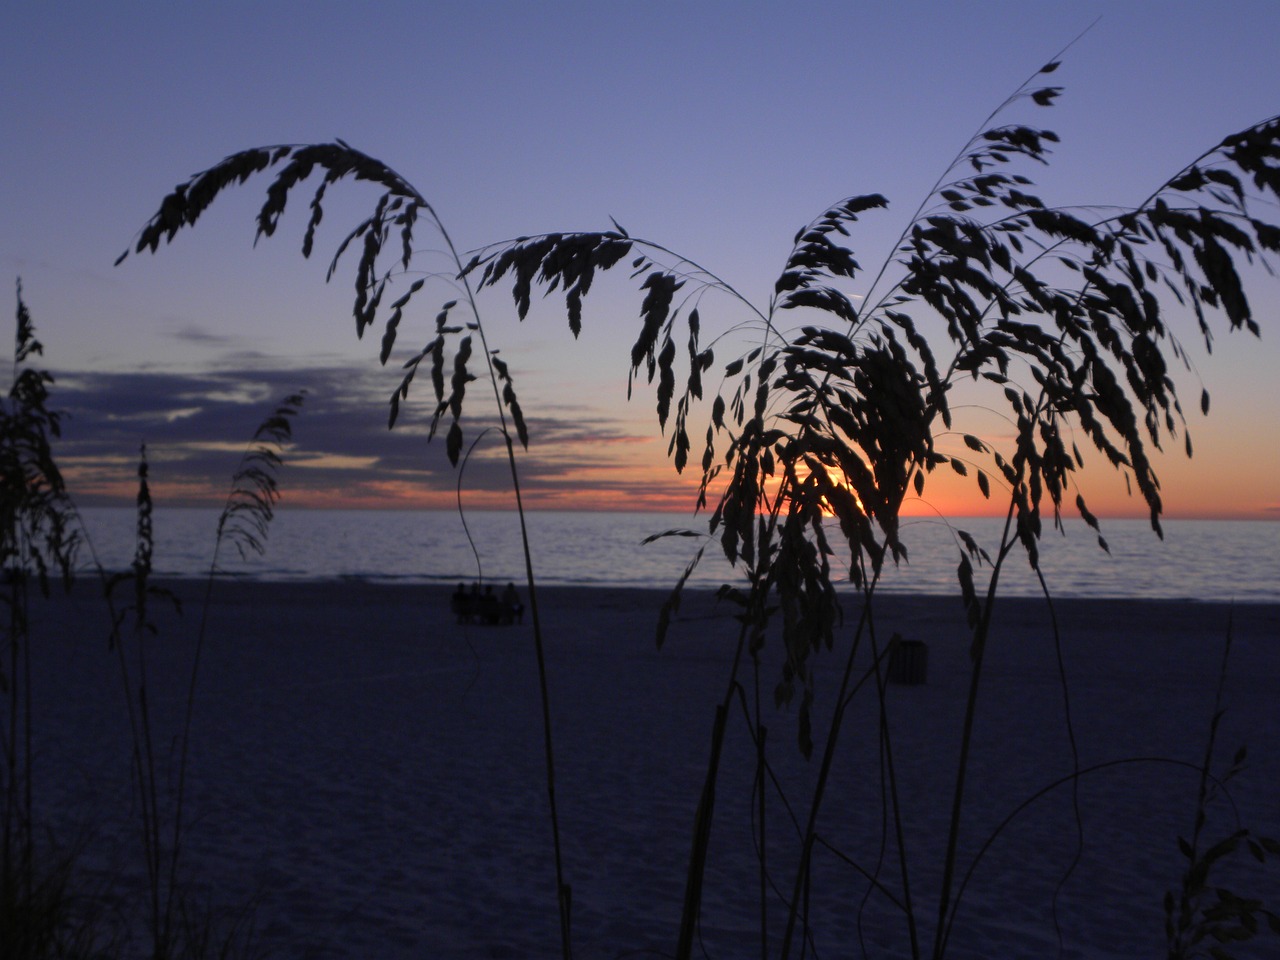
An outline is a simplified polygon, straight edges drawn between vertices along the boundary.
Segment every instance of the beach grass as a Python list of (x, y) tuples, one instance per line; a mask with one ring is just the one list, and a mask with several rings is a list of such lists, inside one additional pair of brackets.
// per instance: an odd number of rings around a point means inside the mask
[[(636, 952), (678, 957), (856, 955), (883, 957), (1130, 956), (1164, 937), (1171, 960), (1207, 952), (1224, 960), (1274, 921), (1260, 898), (1218, 885), (1241, 850), (1266, 866), (1274, 812), (1236, 799), (1248, 752), (1240, 748), (1220, 770), (1223, 740), (1264, 730), (1264, 755), (1276, 756), (1273, 725), (1249, 699), (1247, 728), (1227, 725), (1229, 648), (1248, 634), (1261, 667), (1257, 625), (1275, 612), (1232, 610), (1175, 646), (1172, 638), (1212, 606), (1105, 607), (1114, 619), (1080, 626), (1106, 605), (1056, 602), (1040, 560), (1040, 538), (1074, 508), (1104, 551), (1110, 548), (1077, 480), (1087, 452), (1119, 472), (1160, 536), (1164, 507), (1151, 453), (1174, 439), (1192, 453), (1171, 362), (1186, 357), (1168, 313), (1190, 309), (1208, 346), (1212, 313), (1233, 329), (1259, 333), (1237, 264), (1280, 252), (1280, 230), (1249, 212), (1274, 208), (1280, 124), (1274, 117), (1231, 135), (1158, 184), (1140, 205), (1120, 212), (1047, 205), (1027, 174), (1047, 162), (1058, 135), (1005, 114), (1054, 105), (1056, 57), (1021, 82), (961, 147), (861, 288), (862, 266), (841, 239), (889, 201), (875, 192), (841, 198), (797, 231), (767, 302), (756, 303), (699, 262), (623, 229), (524, 236), (461, 254), (429, 200), (393, 168), (342, 141), (237, 151), (173, 189), (125, 253), (157, 252), (231, 186), (269, 177), (256, 236), (274, 235), (291, 193), (318, 174), (301, 251), (309, 257), (331, 185), (350, 176), (380, 188), (372, 212), (337, 245), (329, 277), (354, 239), (356, 334), (382, 323), (380, 362), (389, 362), (407, 310), (443, 289), (428, 345), (406, 360), (388, 412), (393, 427), (421, 369), (435, 398), (427, 436), (441, 435), (461, 493), (470, 452), (491, 431), (504, 445), (522, 544), (530, 622), (480, 632), (435, 595), (427, 612), (400, 593), (372, 612), (369, 585), (296, 585), (288, 621), (274, 593), (222, 628), (221, 664), (199, 628), (189, 683), (163, 684), (149, 639), (150, 507), (143, 475), (133, 579), (134, 675), (121, 653), (150, 903), (148, 918), (154, 960), (173, 954), (178, 864), (197, 859), (215, 890), (252, 878), (270, 917), (263, 935), (307, 955), (632, 955)], [(595, 277), (625, 263), (642, 302), (626, 380), (654, 384), (657, 420), (677, 472), (698, 461), (690, 412), (709, 395), (697, 507), (709, 510), (707, 532), (673, 591), (655, 606), (657, 655), (643, 616), (615, 592), (574, 592), (557, 619), (545, 614), (525, 517), (520, 456), (531, 440), (507, 356), (500, 356), (477, 296), (509, 283), (517, 317), (526, 319), (534, 284), (561, 294), (574, 338)], [(957, 599), (946, 612), (920, 597), (896, 602), (877, 594), (884, 572), (909, 562), (900, 513), (938, 471), (966, 479), (1004, 518), (990, 543), (954, 527)], [(178, 714), (176, 804), (162, 812), (160, 741), (152, 730), (166, 690)], [(242, 850), (230, 875), (184, 840), (185, 800), (199, 791), (213, 842)], [(725, 556), (745, 582), (691, 597), (687, 581), (708, 548)], [(1044, 590), (1033, 606), (1000, 595), (1003, 571), (1025, 560)], [(447, 276), (410, 267), (426, 232), (451, 265)], [(743, 316), (705, 340), (703, 303), (728, 303)], [(975, 410), (998, 413), (1008, 427), (992, 438), (962, 424)], [(247, 501), (265, 530), (275, 489)], [(214, 734), (194, 706), (207, 695), (219, 706)], [(848, 552), (846, 593), (831, 560)], [(961, 383), (986, 392), (953, 407)], [(493, 402), (475, 419), (477, 381)]]
[[(140, 955), (160, 960), (250, 956), (251, 923), (226, 921), (227, 913), (197, 895), (183, 864), (186, 774), (205, 622), (201, 619), (183, 686), (158, 690), (150, 682), (159, 630), (155, 607), (166, 602), (181, 610), (176, 594), (151, 580), (152, 512), (145, 444), (138, 465), (136, 549), (131, 569), (108, 574), (99, 563), (55, 460), (53, 445), (60, 433), (60, 415), (48, 405), (52, 376), (34, 365), (42, 350), (19, 286), (12, 386), (0, 412), (0, 564), (4, 576), (0, 599), (7, 614), (0, 679), (4, 708), (0, 734), (3, 750), (0, 789), (0, 956), (19, 958)], [(115, 872), (100, 873), (92, 886), (102, 891), (91, 897), (81, 885), (81, 847), (64, 845), (70, 824), (49, 833), (49, 782), (57, 792), (69, 770), (43, 748), (43, 698), (65, 696), (57, 684), (44, 688), (33, 677), (33, 662), (47, 639), (31, 623), (31, 604), (50, 597), (53, 571), (60, 572), (63, 589), (72, 588), (82, 550), (101, 589), (97, 628), (89, 619), (73, 628), (78, 640), (97, 633), (117, 671), (115, 677), (98, 676), (99, 687), (124, 692), (122, 717), (130, 775), (127, 808), (136, 821), (146, 881), (142, 897), (117, 897)], [(278, 494), (274, 473), (302, 395), (289, 396), (256, 430), (232, 478), (231, 491), (213, 538), (213, 557), (205, 587), (205, 610), (219, 574), (218, 551), (225, 545), (241, 552), (261, 551)], [(186, 691), (182, 710), (168, 716), (152, 706), (177, 689)], [(145, 948), (135, 946), (138, 922), (146, 929)], [(88, 824), (96, 832), (98, 810)]]

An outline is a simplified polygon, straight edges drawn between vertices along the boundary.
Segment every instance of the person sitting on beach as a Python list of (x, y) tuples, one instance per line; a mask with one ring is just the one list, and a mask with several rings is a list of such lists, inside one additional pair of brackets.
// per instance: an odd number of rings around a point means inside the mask
[(509, 625), (514, 621), (522, 624), (523, 606), (513, 582), (508, 582), (502, 596), (502, 622)]
[(452, 596), (451, 603), (451, 610), (455, 614), (458, 623), (466, 623), (471, 619), (472, 607), (469, 596), (463, 583), (459, 583), (457, 589)]
[(485, 586), (477, 611), (481, 622), (489, 624), (498, 624), (502, 616), (502, 606), (497, 596), (493, 591), (492, 584)]

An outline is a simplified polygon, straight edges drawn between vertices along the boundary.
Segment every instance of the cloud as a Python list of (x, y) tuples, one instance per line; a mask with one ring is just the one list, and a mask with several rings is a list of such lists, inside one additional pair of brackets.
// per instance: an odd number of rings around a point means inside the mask
[[(240, 456), (256, 428), (284, 397), (304, 387), (308, 392), (280, 480), (287, 501), (314, 506), (450, 505), (457, 496), (459, 473), (448, 461), (443, 435), (428, 442), (434, 405), (429, 388), (410, 397), (394, 430), (388, 430), (388, 401), (399, 373), (346, 366), (313, 366), (282, 369), (219, 369), (196, 373), (168, 371), (71, 371), (57, 374), (50, 405), (65, 412), (57, 454), (74, 497), (84, 506), (130, 502), (135, 493), (137, 454), (145, 442), (154, 497), (171, 505), (217, 505), (223, 503)], [(665, 443), (620, 423), (560, 402), (552, 415), (529, 416), (530, 449), (519, 453), (522, 488), (529, 506), (671, 506), (668, 480), (676, 475), (663, 461)], [(464, 415), (464, 452), (471, 451), (461, 471), (464, 495), (479, 505), (511, 506), (511, 475), (497, 423), (479, 395), (475, 398), (477, 416)], [(691, 495), (680, 493), (679, 504), (692, 503)], [(677, 482), (676, 489), (696, 489), (688, 482)]]
[(166, 334), (168, 338), (187, 344), (195, 344), (207, 346), (219, 346), (230, 347), (239, 343), (242, 338), (213, 332), (206, 327), (190, 324)]

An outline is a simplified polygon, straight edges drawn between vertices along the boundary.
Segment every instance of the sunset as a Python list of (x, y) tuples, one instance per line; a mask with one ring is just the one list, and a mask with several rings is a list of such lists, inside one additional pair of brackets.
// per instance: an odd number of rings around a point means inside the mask
[[(182, 70), (154, 57), (180, 46), (195, 20), (166, 8), (15, 10), (6, 14), (9, 35), (30, 38), (7, 62), (5, 129), (23, 146), (5, 165), (3, 258), (11, 277), (21, 276), (61, 406), (70, 412), (63, 449), (68, 472), (86, 502), (127, 502), (132, 459), (142, 441), (159, 457), (153, 483), (167, 502), (215, 505), (234, 461), (214, 456), (210, 443), (234, 448), (282, 392), (308, 386), (312, 401), (290, 453), (285, 505), (395, 507), (449, 503), (457, 483), (439, 444), (423, 442), (433, 404), (420, 386), (395, 431), (386, 432), (387, 401), (400, 379), (399, 359), (425, 341), (439, 296), (406, 317), (396, 356), (379, 368), (374, 337), (353, 337), (347, 278), (324, 282), (324, 265), (361, 208), (360, 189), (334, 187), (312, 263), (297, 256), (306, 210), (289, 208), (275, 237), (251, 242), (264, 184), (247, 183), (203, 218), (200, 229), (149, 257), (110, 267), (174, 183), (239, 148), (339, 137), (392, 166), (430, 198), (461, 249), (548, 230), (610, 228), (611, 220), (710, 269), (763, 309), (794, 231), (844, 195), (882, 192), (889, 208), (864, 214), (849, 242), (869, 278), (892, 255), (895, 234), (978, 125), (1030, 73), (1094, 21), (1085, 8), (1017, 12), (986, 33), (965, 13), (910, 5), (870, 23), (831, 5), (792, 21), (770, 6), (722, 20), (714, 3), (681, 10), (678, 29), (641, 14), (567, 5), (544, 21), (522, 6), (501, 5), (507, 27), (491, 40), (458, 6), (422, 19), (408, 59), (385, 50), (382, 29), (328, 15), (304, 43), (275, 43), (292, 29), (281, 7), (253, 8), (245, 22), (211, 14)], [(1051, 126), (1062, 140), (1037, 176), (1049, 201), (1067, 204), (1132, 204), (1229, 133), (1273, 114), (1271, 56), (1255, 23), (1273, 12), (1251, 4), (1240, 19), (1181, 4), (1159, 18), (1136, 6), (1113, 8), (1066, 53), (1053, 81), (1064, 89), (1053, 109), (1017, 117)], [(627, 355), (641, 299), (621, 278), (605, 278), (587, 301), (582, 335), (575, 342), (553, 295), (518, 326), (506, 291), (489, 290), (480, 302), (494, 344), (509, 361), (533, 437), (521, 460), (532, 508), (691, 510), (698, 477), (674, 478), (643, 376), (627, 401)], [(1156, 462), (1168, 517), (1274, 517), (1280, 456), (1277, 301), (1256, 269), (1259, 338), (1218, 329), (1210, 357), (1188, 312), (1178, 331), (1192, 369), (1176, 372), (1196, 453), (1187, 464), (1180, 436)], [(1079, 483), (1100, 516), (1143, 516), (1112, 469), (1090, 457)], [(905, 505), (908, 512), (1001, 513), (971, 486), (932, 476), (924, 502)], [(467, 470), (477, 506), (512, 508), (500, 495), (499, 440), (491, 433)], [(701, 301), (708, 339), (752, 318), (728, 297)], [(827, 56), (845, 30), (876, 37), (851, 58)], [(815, 99), (806, 80), (814, 63), (829, 63), (827, 94)], [(418, 18), (412, 7), (387, 6), (387, 23)], [(734, 68), (751, 50), (766, 58), (746, 75)], [(722, 343), (721, 353), (749, 346), (750, 331)], [(1197, 407), (1202, 386), (1214, 400), (1208, 418)], [(471, 436), (489, 424), (477, 406)], [(439, 270), (445, 261), (424, 251), (423, 264)], [(664, 70), (644, 70), (660, 50)]]
[(408, 960), (703, 958), (939, 960), (1275, 957), (1280, 936), (1280, 259), (1280, 4), (1261, 0), (784, 2), (540, 0), (8, 4), (1, 13), (0, 261), (12, 287), (13, 359), (0, 417), (0, 958), (16, 960)]

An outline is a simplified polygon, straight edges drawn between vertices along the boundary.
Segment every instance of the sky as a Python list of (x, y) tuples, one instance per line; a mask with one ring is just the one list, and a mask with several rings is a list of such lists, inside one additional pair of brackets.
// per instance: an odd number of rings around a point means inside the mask
[[(1049, 203), (1132, 204), (1224, 136), (1280, 112), (1280, 78), (1274, 57), (1280, 6), (1270, 2), (879, 3), (667, 2), (464, 2), (5, 3), (0, 18), (8, 50), (0, 65), (0, 265), (11, 283), (19, 278), (55, 381), (52, 405), (67, 412), (59, 454), (75, 497), (84, 505), (129, 501), (139, 446), (146, 442), (156, 500), (170, 504), (221, 503), (245, 440), (280, 398), (304, 386), (309, 395), (282, 478), (285, 506), (358, 507), (511, 507), (510, 484), (494, 433), (484, 434), (460, 481), (438, 439), (428, 444), (429, 391), (415, 390), (395, 430), (387, 431), (387, 405), (404, 359), (429, 339), (444, 288), (404, 321), (396, 355), (380, 367), (376, 329), (358, 341), (351, 316), (353, 260), (326, 285), (324, 268), (340, 239), (367, 211), (371, 193), (334, 188), (312, 259), (300, 256), (306, 198), (295, 198), (274, 238), (254, 244), (254, 216), (268, 181), (254, 181), (225, 196), (171, 245), (113, 266), (173, 186), (237, 150), (267, 144), (323, 142), (338, 137), (395, 168), (432, 202), (460, 250), (546, 231), (609, 229), (610, 219), (709, 268), (754, 302), (765, 304), (797, 230), (846, 195), (881, 192), (891, 206), (865, 218), (850, 243), (863, 265), (882, 262), (922, 197), (993, 108), (1082, 31), (1052, 79), (1066, 90), (1053, 109), (1020, 108), (1009, 120), (1049, 126), (1062, 140), (1037, 182)], [(627, 365), (640, 299), (622, 277), (589, 296), (582, 335), (575, 341), (554, 298), (517, 324), (506, 287), (481, 298), (488, 335), (510, 366), (533, 437), (520, 471), (527, 504), (537, 508), (691, 511), (697, 478), (674, 475), (646, 387), (627, 398)], [(1184, 336), (1196, 368), (1181, 383), (1196, 455), (1188, 462), (1179, 445), (1157, 461), (1168, 517), (1280, 518), (1280, 279), (1258, 277), (1260, 338), (1222, 333), (1206, 357), (1189, 318)], [(1144, 516), (1145, 508), (1107, 467), (1084, 470), (1079, 487), (1099, 516)], [(937, 478), (905, 512), (957, 516), (992, 511), (971, 485)], [(729, 331), (745, 317), (726, 300), (702, 308), (704, 329)], [(1197, 409), (1202, 384), (1214, 401), (1207, 419)], [(489, 422), (476, 410), (467, 442)]]

